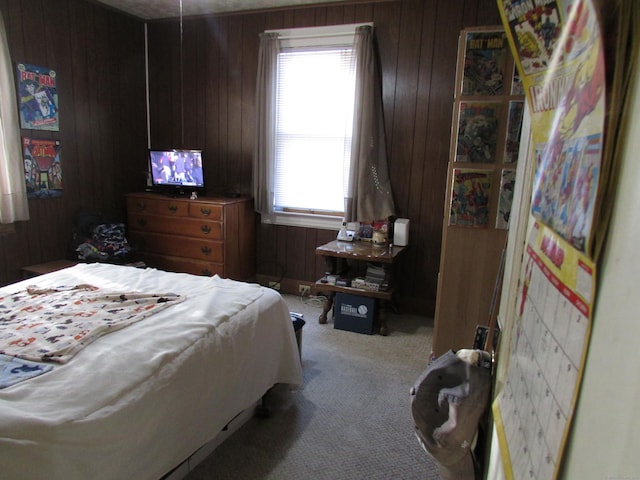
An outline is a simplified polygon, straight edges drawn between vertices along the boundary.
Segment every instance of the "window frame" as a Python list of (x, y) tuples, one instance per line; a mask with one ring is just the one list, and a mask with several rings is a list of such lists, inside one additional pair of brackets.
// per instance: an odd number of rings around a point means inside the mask
[[(337, 46), (352, 45), (355, 33), (357, 27), (366, 25), (373, 26), (372, 22), (353, 24), (337, 25), (318, 27), (294, 28), (288, 29), (268, 30), (264, 33), (278, 33), (282, 51), (299, 48), (316, 47), (320, 48), (325, 47), (329, 48)], [(343, 223), (343, 214), (331, 214), (299, 212), (290, 211), (277, 211), (270, 215), (261, 215), (261, 223), (321, 229), (338, 230)]]

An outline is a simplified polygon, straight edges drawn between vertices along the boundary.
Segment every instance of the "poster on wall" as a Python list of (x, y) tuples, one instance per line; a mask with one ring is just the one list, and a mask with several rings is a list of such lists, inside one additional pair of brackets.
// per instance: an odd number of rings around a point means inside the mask
[(523, 101), (510, 101), (508, 107), (507, 131), (506, 133), (505, 150), (503, 159), (504, 163), (516, 163), (518, 158), (520, 146), (520, 139), (523, 119), (524, 103)]
[(501, 95), (504, 87), (505, 69), (508, 45), (505, 32), (501, 29), (497, 31), (481, 31), (467, 32), (465, 38), (465, 51), (462, 86), (462, 95), (476, 95), (480, 96), (495, 95)]
[(598, 182), (602, 168), (602, 153), (605, 111), (605, 78), (602, 36), (592, 0), (543, 0), (539, 1), (501, 0), (499, 9), (522, 80), (531, 116), (531, 150), (527, 164), (535, 167), (525, 253), (518, 283), (520, 287), (515, 315), (503, 320), (511, 330), (510, 341), (500, 346), (502, 360), (507, 366), (504, 384), (492, 405), (506, 478), (537, 478), (554, 479), (558, 477), (580, 387), (588, 346), (597, 281), (596, 265), (591, 256), (594, 218), (597, 207)]
[(483, 163), (495, 163), (498, 134), (500, 110), (500, 102), (464, 101), (459, 106), (455, 161), (460, 162)]
[(516, 96), (524, 96), (525, 94), (521, 76), (519, 71), (515, 63), (513, 69), (514, 67), (513, 76), (511, 90), (511, 95)]
[(512, 169), (503, 169), (501, 173), (501, 180), (496, 223), (496, 228), (501, 229), (508, 229), (515, 185), (516, 171)]
[[(577, 249), (589, 254), (592, 238), (597, 186), (601, 169), (602, 147), (605, 113), (605, 71), (604, 56), (597, 15), (591, 0), (522, 2), (504, 0), (501, 4), (501, 15), (508, 32), (531, 112), (532, 140), (537, 147), (536, 172), (534, 187), (534, 217), (552, 228)], [(566, 208), (569, 204), (575, 209), (573, 219), (569, 218)], [(574, 178), (572, 168), (581, 172), (580, 180)]]
[(449, 225), (453, 225), (476, 228), (487, 227), (489, 218), (489, 202), (491, 187), (492, 170), (454, 169), (450, 208)]
[(59, 140), (38, 139), (23, 137), (22, 141), (23, 145), (23, 157), (27, 194), (28, 198), (56, 198), (62, 196), (63, 186), (62, 179), (61, 146)]
[(55, 70), (23, 63), (17, 63), (17, 72), (18, 97), (21, 128), (25, 129), (59, 131), (58, 99)]

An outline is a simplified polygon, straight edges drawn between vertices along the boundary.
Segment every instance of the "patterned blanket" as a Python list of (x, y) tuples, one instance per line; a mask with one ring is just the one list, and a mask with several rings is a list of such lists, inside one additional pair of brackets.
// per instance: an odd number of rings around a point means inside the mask
[(0, 354), (0, 389), (7, 387), (47, 372), (53, 369), (52, 365), (39, 362), (33, 362), (26, 360), (17, 359), (16, 357)]
[(134, 292), (101, 292), (98, 287), (84, 284), (69, 287), (43, 288), (32, 286), (23, 291), (17, 292), (0, 298), (0, 354), (6, 354), (28, 360), (65, 363), (84, 347), (103, 335), (126, 327), (174, 304), (184, 301), (186, 297), (170, 293), (162, 294), (150, 294)]

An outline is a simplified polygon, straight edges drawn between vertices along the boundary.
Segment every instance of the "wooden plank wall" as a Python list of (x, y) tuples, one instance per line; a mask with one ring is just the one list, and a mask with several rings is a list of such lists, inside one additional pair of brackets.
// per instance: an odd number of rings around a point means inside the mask
[[(457, 38), (462, 27), (500, 24), (494, 0), (405, 0), (336, 4), (187, 19), (183, 21), (182, 58), (180, 54), (180, 21), (157, 21), (149, 25), (151, 124), (151, 138), (153, 146), (203, 147), (207, 163), (206, 179), (210, 189), (219, 193), (231, 190), (250, 195), (254, 115), (253, 109), (259, 32), (270, 29), (364, 22), (374, 22), (382, 70), (384, 110), (390, 157), (390, 174), (399, 217), (409, 218), (411, 247), (395, 273), (401, 281), (402, 303), (407, 309), (433, 315), (436, 297), (456, 62)], [(325, 270), (324, 262), (313, 254), (315, 247), (336, 237), (334, 231), (258, 224), (257, 229), (257, 272), (261, 277), (282, 278), (290, 284), (315, 281)], [(180, 79), (180, 61), (185, 66)]]
[(70, 242), (73, 216), (80, 207), (95, 209), (112, 219), (122, 220), (124, 208), (123, 194), (137, 187), (145, 178), (142, 170), (145, 162), (146, 144), (144, 68), (144, 26), (140, 21), (83, 0), (0, 0), (0, 8), (6, 28), (12, 61), (48, 67), (56, 71), (59, 100), (60, 132), (22, 130), (22, 136), (59, 139), (62, 147), (61, 161), (63, 170), (63, 197), (55, 199), (35, 199), (29, 201), (30, 221), (16, 223), (14, 234), (0, 235), (0, 285), (20, 279), (20, 267), (65, 257)]
[[(411, 218), (410, 249), (396, 270), (403, 292), (402, 305), (408, 310), (433, 314), (436, 297), (458, 34), (463, 27), (500, 23), (494, 0), (406, 0), (344, 3), (184, 19), (182, 43), (179, 20), (149, 22), (150, 129), (152, 146), (202, 146), (207, 158), (207, 183), (213, 192), (250, 192), (258, 34), (266, 29), (374, 21), (382, 68), (383, 96), (390, 162), (390, 174), (399, 216)], [(0, 9), (7, 23), (12, 60), (54, 67), (60, 74), (61, 130), (58, 135), (39, 132), (42, 138), (59, 137), (62, 141), (65, 190), (63, 199), (30, 201), (32, 221), (17, 223), (17, 234), (0, 237), (0, 284), (18, 279), (19, 267), (65, 256), (73, 213), (81, 206), (93, 206), (114, 216), (123, 215), (123, 193), (140, 190), (144, 183), (146, 136), (144, 93), (144, 27), (140, 21), (84, 0), (0, 0)], [(324, 272), (324, 263), (313, 254), (316, 246), (336, 237), (333, 231), (257, 224), (257, 271), (261, 276), (311, 282)]]

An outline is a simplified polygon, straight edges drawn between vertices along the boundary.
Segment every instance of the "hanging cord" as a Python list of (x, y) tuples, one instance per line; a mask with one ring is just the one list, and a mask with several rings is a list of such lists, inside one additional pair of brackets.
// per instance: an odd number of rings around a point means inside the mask
[(181, 122), (181, 146), (184, 147), (184, 76), (183, 53), (183, 0), (180, 0), (180, 13), (179, 11), (180, 19), (180, 100)]

